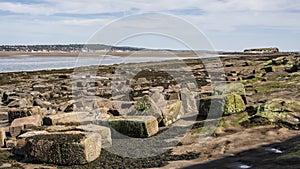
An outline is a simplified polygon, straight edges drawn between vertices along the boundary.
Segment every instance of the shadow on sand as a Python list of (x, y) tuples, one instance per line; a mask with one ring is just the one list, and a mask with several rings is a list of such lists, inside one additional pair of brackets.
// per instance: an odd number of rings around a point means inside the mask
[(267, 145), (254, 149), (249, 150), (230, 156), (221, 159), (208, 162), (187, 167), (184, 169), (300, 169), (300, 135), (284, 142), (271, 144)]

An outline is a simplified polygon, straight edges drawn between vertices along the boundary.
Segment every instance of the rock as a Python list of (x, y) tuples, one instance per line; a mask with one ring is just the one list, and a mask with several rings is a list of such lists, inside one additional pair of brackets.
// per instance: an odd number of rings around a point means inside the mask
[(236, 94), (229, 94), (227, 95), (213, 96), (202, 98), (200, 100), (199, 111), (200, 115), (206, 116), (209, 115), (209, 117), (213, 118), (217, 118), (223, 115), (229, 115), (235, 113), (241, 112), (245, 110), (246, 108), (245, 104), (241, 96)]
[(244, 85), (241, 83), (229, 83), (231, 84), (222, 85), (214, 87), (213, 92), (216, 95), (223, 95), (232, 94), (236, 94), (240, 95), (243, 99), (245, 104), (247, 104), (246, 93), (246, 91)]
[(134, 102), (130, 101), (118, 101), (116, 100), (112, 101), (108, 99), (98, 99), (96, 103), (96, 107), (100, 108), (101, 112), (106, 113), (107, 113), (111, 114), (115, 116), (126, 115), (134, 109)]
[(59, 105), (59, 110), (63, 112), (70, 112), (77, 111), (77, 102), (73, 100), (70, 100), (70, 101), (62, 103)]
[(48, 163), (59, 165), (79, 165), (88, 163), (93, 161), (100, 156), (101, 148), (101, 137), (98, 133), (88, 134), (79, 132), (69, 131), (71, 132), (58, 133), (54, 133), (41, 135), (37, 135), (30, 137), (26, 139), (27, 141), (25, 147), (26, 159), (29, 161)]
[[(148, 96), (144, 96), (143, 98), (139, 99), (135, 105), (134, 104), (134, 109), (129, 113), (127, 114), (130, 116), (152, 116), (156, 118), (159, 124), (161, 122), (163, 117), (162, 116), (162, 110), (166, 109), (165, 108), (164, 104), (166, 104), (166, 101), (164, 100), (156, 100), (161, 102), (157, 105), (155, 101), (150, 97)], [(158, 105), (161, 106), (163, 107), (158, 107)]]
[(166, 108), (163, 112), (162, 115), (163, 117), (161, 123), (163, 126), (167, 126), (170, 125), (175, 122), (182, 117), (183, 113), (182, 112), (182, 104), (180, 100), (170, 100), (172, 101), (168, 101), (167, 104)]
[(23, 99), (13, 101), (8, 104), (7, 106), (10, 107), (26, 107), (30, 105), (31, 103), (25, 98), (21, 98)]
[(219, 86), (215, 86), (213, 90), (215, 95), (222, 95), (231, 94), (233, 93), (241, 95), (245, 95), (246, 92), (245, 89), (244, 85), (241, 83), (229, 83), (231, 84), (227, 84)]
[(300, 58), (297, 58), (294, 62), (292, 67), (287, 71), (291, 72), (296, 72), (300, 70)]
[(96, 114), (94, 114), (87, 112), (72, 112), (70, 113), (64, 113), (53, 115), (51, 115), (44, 117), (43, 121), (44, 125), (79, 125), (91, 123), (96, 120)]
[(0, 120), (8, 120), (8, 112), (0, 112)]
[(136, 82), (138, 84), (144, 84), (148, 83), (148, 80), (145, 78), (138, 78)]
[(42, 108), (50, 108), (52, 105), (50, 102), (41, 100), (42, 99), (34, 99), (33, 104), (33, 106), (38, 106)]
[(38, 107), (29, 107), (27, 108), (12, 108), (8, 109), (8, 116), (9, 122), (11, 122), (15, 119), (29, 116), (33, 115), (37, 115), (38, 114), (42, 116), (42, 113), (40, 108)]
[(148, 90), (152, 93), (157, 92), (162, 93), (164, 91), (164, 87), (162, 86), (155, 86), (157, 87), (152, 87)]
[(76, 127), (76, 129), (81, 130), (85, 132), (97, 133), (101, 135), (101, 142), (102, 148), (107, 148), (112, 146), (112, 141), (110, 128), (102, 126), (90, 124), (88, 125), (84, 125)]
[(58, 77), (62, 79), (66, 79), (70, 78), (70, 75), (63, 74), (58, 76)]
[(40, 107), (29, 107), (27, 108), (12, 108), (8, 109), (8, 116), (9, 122), (11, 122), (15, 119), (29, 116), (33, 115), (37, 115), (38, 114), (42, 116), (44, 115), (42, 113)]
[(262, 69), (264, 70), (268, 73), (271, 72), (275, 72), (275, 67), (271, 66), (268, 66)]
[(5, 142), (5, 147), (8, 148), (15, 148), (17, 146), (17, 142), (16, 138), (8, 138), (10, 139), (6, 139)]
[(0, 128), (0, 147), (3, 147), (5, 145), (6, 133), (5, 129), (1, 127)]
[(158, 92), (152, 92), (151, 96), (150, 94), (151, 101), (149, 102), (156, 105), (154, 106), (157, 106), (161, 111), (162, 113), (166, 108), (167, 100), (166, 102), (165, 97), (162, 93)]
[(199, 96), (198, 92), (193, 92), (187, 89), (182, 89), (181, 93), (182, 107), (182, 113), (187, 115), (196, 114), (194, 115), (198, 114), (198, 105), (197, 101)]
[(22, 130), (31, 128), (32, 127), (37, 127), (42, 125), (42, 117), (39, 115), (33, 115), (35, 116), (30, 116), (16, 119), (14, 120), (9, 128), (10, 133), (12, 137), (16, 137), (21, 134)]
[(269, 60), (262, 64), (265, 66), (273, 66), (271, 65), (275, 66), (284, 65), (288, 63), (288, 62), (287, 58), (283, 56), (284, 57), (280, 57), (270, 60)]
[(263, 118), (268, 120), (268, 121), (273, 123), (282, 122), (290, 126), (291, 127), (297, 127), (298, 124), (300, 124), (300, 102), (289, 100), (278, 98), (280, 99), (273, 99), (266, 102), (257, 108), (257, 112), (254, 116), (254, 118)]
[(158, 132), (158, 122), (155, 117), (151, 116), (121, 116), (119, 117), (111, 117), (108, 122), (111, 127), (122, 134), (129, 136), (129, 137), (144, 138), (152, 136)]
[(32, 86), (33, 90), (34, 91), (38, 91), (42, 93), (49, 91), (52, 91), (54, 88), (54, 86), (49, 84), (36, 84)]
[(3, 163), (0, 167), (1, 168), (11, 168), (12, 166), (12, 164), (8, 163)]

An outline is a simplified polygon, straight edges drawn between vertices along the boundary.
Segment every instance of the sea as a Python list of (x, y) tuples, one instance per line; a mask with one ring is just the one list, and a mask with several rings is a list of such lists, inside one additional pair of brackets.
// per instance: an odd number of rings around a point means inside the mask
[(187, 58), (169, 57), (148, 57), (142, 56), (144, 57), (133, 56), (123, 57), (113, 56), (107, 55), (99, 57), (84, 57), (54, 56), (41, 56), (19, 55), (15, 55), (17, 56), (0, 57), (0, 73), (9, 72), (16, 72), (44, 70), (61, 69), (75, 68), (76, 67), (96, 65), (109, 65), (125, 63), (134, 63), (156, 61), (161, 61), (179, 59), (185, 59)]

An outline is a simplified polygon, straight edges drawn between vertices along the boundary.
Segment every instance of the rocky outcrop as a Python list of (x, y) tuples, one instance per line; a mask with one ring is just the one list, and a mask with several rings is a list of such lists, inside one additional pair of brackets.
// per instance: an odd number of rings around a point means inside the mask
[(279, 49), (277, 48), (270, 47), (272, 48), (261, 48), (247, 49), (244, 50), (244, 53), (253, 53), (257, 54), (261, 53), (265, 54), (267, 53), (269, 54), (274, 53), (278, 53), (279, 51)]
[(266, 102), (257, 108), (257, 113), (251, 118), (254, 119), (261, 118), (265, 119), (269, 122), (274, 123), (283, 123), (291, 127), (299, 128), (298, 126), (300, 123), (300, 102), (295, 101), (291, 100), (282, 99), (278, 98), (280, 99), (273, 99)]
[(300, 58), (299, 58), (295, 59), (295, 60), (292, 66), (289, 70), (289, 72), (296, 72), (300, 70)]

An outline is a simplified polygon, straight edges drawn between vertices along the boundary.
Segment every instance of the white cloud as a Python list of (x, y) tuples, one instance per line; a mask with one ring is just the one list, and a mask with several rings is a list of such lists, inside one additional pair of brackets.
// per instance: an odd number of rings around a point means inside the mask
[(36, 5), (30, 4), (13, 3), (9, 2), (0, 2), (0, 10), (5, 11), (11, 12), (14, 13), (19, 13), (35, 15), (49, 15), (54, 13), (54, 9), (52, 9), (40, 4), (34, 4)]
[[(18, 37), (37, 37), (40, 32), (40, 36), (36, 39), (43, 39), (42, 33), (51, 35), (60, 37), (69, 38), (75, 41), (76, 37), (78, 36), (77, 40), (92, 34), (101, 27), (117, 19), (124, 14), (124, 16), (131, 14), (147, 12), (164, 12), (174, 14), (185, 19), (205, 32), (212, 34), (228, 34), (228, 37), (238, 31), (244, 31), (245, 34), (249, 33), (243, 28), (247, 27), (269, 29), (273, 31), (277, 29), (288, 31), (300, 32), (300, 1), (296, 0), (195, 0), (154, 0), (150, 2), (145, 0), (133, 0), (129, 1), (119, 0), (74, 0), (70, 1), (64, 0), (43, 0), (36, 4), (25, 4), (7, 1), (0, 1), (0, 11), (7, 11), (11, 13), (0, 17), (0, 23), (1, 29), (13, 34), (13, 31), (18, 31)], [(155, 26), (148, 23), (147, 21), (147, 25), (140, 24), (144, 21), (137, 21), (131, 26), (135, 27), (148, 27)], [(172, 28), (172, 25), (168, 25), (168, 21), (165, 22), (168, 29), (177, 29), (177, 31), (184, 31), (183, 27)], [(188, 9), (195, 9), (200, 11), (197, 15), (189, 15)], [(181, 11), (183, 11), (178, 13), (172, 11)], [(2, 38), (4, 33), (0, 33)], [(84, 36), (81, 35), (84, 30)]]

